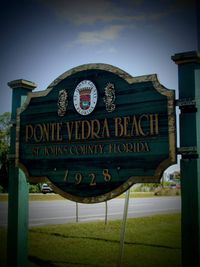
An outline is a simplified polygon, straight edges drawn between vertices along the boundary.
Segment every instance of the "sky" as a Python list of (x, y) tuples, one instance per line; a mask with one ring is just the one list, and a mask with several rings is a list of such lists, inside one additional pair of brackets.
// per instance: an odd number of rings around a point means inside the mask
[(11, 111), (11, 97), (12, 91), (7, 84), (10, 80), (25, 79), (34, 82), (38, 85), (35, 91), (46, 89), (51, 82), (63, 73), (72, 68), (83, 64), (94, 63), (107, 63), (120, 68), (133, 76), (137, 76), (156, 73), (162, 85), (170, 89), (175, 89), (178, 98), (178, 79), (177, 65), (170, 59), (173, 54), (189, 51), (197, 50), (196, 8), (194, 0), (162, 0), (158, 1), (138, 0), (103, 0), (99, 1), (89, 0), (75, 0), (71, 1), (57, 0), (21, 0), (17, 1), (3, 0), (0, 9), (1, 36), (0, 49), (0, 115), (7, 111)]

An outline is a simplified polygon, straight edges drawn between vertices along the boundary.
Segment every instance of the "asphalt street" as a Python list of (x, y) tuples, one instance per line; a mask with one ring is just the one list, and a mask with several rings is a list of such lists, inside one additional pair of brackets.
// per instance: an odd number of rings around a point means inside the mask
[[(81, 204), (75, 205), (77, 203), (66, 200), (58, 200), (54, 201), (29, 201), (29, 226), (38, 226), (52, 224), (61, 224), (75, 222), (78, 220), (80, 222), (92, 221), (101, 220), (105, 220), (105, 216), (106, 206), (105, 202), (96, 204)], [(129, 203), (128, 216), (129, 218), (140, 217), (156, 214), (170, 213), (179, 212), (181, 211), (181, 201), (180, 197), (158, 197), (154, 198), (130, 198)], [(107, 219), (110, 220), (122, 219), (123, 215), (124, 205), (124, 199), (117, 198), (111, 200), (107, 202)], [(7, 222), (7, 202), (0, 202), (0, 226), (6, 226)]]

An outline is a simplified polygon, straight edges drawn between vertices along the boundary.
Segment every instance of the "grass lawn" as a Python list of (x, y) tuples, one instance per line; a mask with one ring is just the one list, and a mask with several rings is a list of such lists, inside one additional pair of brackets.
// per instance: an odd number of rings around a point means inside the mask
[[(49, 267), (58, 266), (65, 267), (82, 266), (101, 267), (99, 266), (109, 267), (116, 266), (118, 256), (121, 221), (111, 221), (106, 225), (102, 222), (84, 223), (44, 226), (46, 227), (31, 227), (29, 230), (29, 267), (44, 266)], [(171, 214), (169, 215), (157, 215), (149, 217), (128, 219), (127, 224), (124, 255), (123, 262), (123, 266), (142, 267), (180, 267), (181, 242), (180, 227), (180, 214)], [(5, 254), (5, 242), (0, 242), (0, 262), (5, 262), (5, 257), (1, 254)], [(5, 241), (5, 229), (0, 228), (0, 239)]]
[[(66, 199), (61, 196), (62, 195), (57, 194), (53, 194), (52, 193), (48, 194), (29, 194), (29, 200), (32, 201), (37, 201), (48, 200), (46, 201), (53, 200), (61, 200)], [(174, 189), (169, 192), (163, 192), (159, 194), (161, 195), (155, 196), (154, 192), (137, 192), (131, 191), (130, 193), (130, 197), (138, 198), (151, 197), (168, 196), (175, 196), (177, 195)], [(8, 199), (8, 194), (2, 193), (4, 194), (0, 194), (0, 201), (7, 201)], [(120, 198), (124, 198), (125, 196), (125, 194), (122, 194), (118, 197)]]

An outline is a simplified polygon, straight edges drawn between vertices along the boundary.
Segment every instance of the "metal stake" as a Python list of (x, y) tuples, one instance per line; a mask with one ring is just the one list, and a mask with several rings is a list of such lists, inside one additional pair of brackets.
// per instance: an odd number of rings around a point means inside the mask
[(108, 209), (107, 200), (106, 202), (105, 200), (105, 225), (107, 225)]
[(78, 224), (78, 203), (76, 201), (76, 221)]
[(125, 202), (124, 207), (123, 219), (121, 228), (120, 243), (119, 257), (118, 258), (117, 267), (121, 267), (122, 265), (124, 250), (125, 230), (126, 232), (126, 224), (128, 212), (129, 198), (130, 194), (130, 190), (129, 188), (126, 192)]

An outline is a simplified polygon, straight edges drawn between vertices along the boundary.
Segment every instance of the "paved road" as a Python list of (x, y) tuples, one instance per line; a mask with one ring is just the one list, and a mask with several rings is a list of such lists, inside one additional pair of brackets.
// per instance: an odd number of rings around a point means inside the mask
[[(66, 200), (58, 200), (54, 201), (30, 201), (29, 208), (29, 226), (37, 226), (51, 224), (60, 224), (72, 222), (76, 222), (76, 203)], [(146, 216), (156, 214), (167, 213), (180, 212), (181, 204), (180, 197), (158, 197), (154, 198), (130, 198), (128, 216), (129, 218)], [(79, 222), (91, 221), (98, 220), (105, 220), (105, 203), (101, 203), (97, 204), (78, 204), (78, 218)], [(107, 202), (108, 212), (108, 220), (122, 219), (123, 213), (124, 203), (124, 199), (117, 198)], [(7, 219), (7, 202), (0, 202), (0, 225), (6, 225)]]

